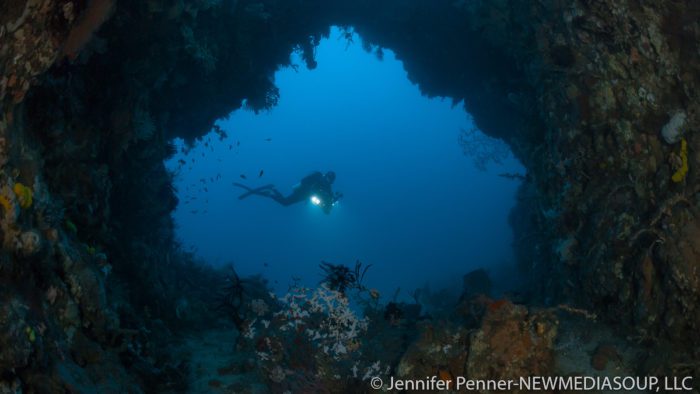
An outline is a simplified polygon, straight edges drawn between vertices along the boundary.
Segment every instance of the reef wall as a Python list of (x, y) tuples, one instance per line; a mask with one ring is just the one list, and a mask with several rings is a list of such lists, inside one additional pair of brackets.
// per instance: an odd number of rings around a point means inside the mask
[[(531, 278), (536, 297), (543, 303), (571, 302), (590, 309), (651, 344), (668, 343), (683, 350), (698, 348), (700, 277), (700, 223), (698, 219), (698, 108), (700, 7), (692, 1), (443, 1), (202, 0), (187, 2), (172, 0), (9, 0), (0, 4), (0, 197), (3, 246), (0, 257), (0, 375), (4, 386), (21, 385), (34, 391), (55, 392), (61, 387), (124, 391), (118, 384), (156, 390), (177, 380), (179, 364), (158, 353), (160, 334), (186, 326), (179, 317), (182, 304), (207, 303), (206, 288), (218, 275), (196, 267), (174, 240), (170, 213), (178, 202), (162, 160), (172, 153), (171, 137), (194, 139), (210, 131), (215, 120), (246, 104), (255, 109), (271, 108), (279, 97), (272, 78), (277, 67), (288, 64), (291, 51), (301, 51), (308, 67), (314, 67), (313, 49), (333, 24), (356, 27), (368, 49), (381, 56), (381, 47), (394, 50), (425, 95), (460, 99), (483, 131), (507, 141), (529, 172), (513, 217), (521, 269)], [(202, 312), (189, 320), (191, 326), (211, 317)], [(93, 370), (97, 359), (103, 367)]]

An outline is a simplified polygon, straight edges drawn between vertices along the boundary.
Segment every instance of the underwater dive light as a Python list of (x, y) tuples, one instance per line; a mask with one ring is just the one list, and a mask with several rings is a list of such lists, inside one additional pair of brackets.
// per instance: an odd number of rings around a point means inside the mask
[(315, 195), (311, 196), (311, 202), (315, 205), (320, 205), (321, 203), (321, 199)]

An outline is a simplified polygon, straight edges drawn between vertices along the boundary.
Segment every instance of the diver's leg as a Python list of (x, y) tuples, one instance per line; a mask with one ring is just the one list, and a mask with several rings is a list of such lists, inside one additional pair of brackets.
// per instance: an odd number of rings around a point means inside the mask
[(254, 189), (239, 183), (233, 183), (233, 185), (242, 188), (246, 190), (247, 192), (239, 196), (238, 199), (241, 200), (246, 198), (252, 195), (258, 195), (262, 196), (269, 197), (268, 193), (270, 189), (274, 189), (274, 185), (270, 184), (259, 187)]
[(248, 191), (254, 191), (266, 189), (274, 188), (274, 184), (269, 184), (256, 188), (252, 188), (243, 184), (235, 182), (231, 183), (237, 187), (244, 189)]
[(268, 197), (269, 197), (280, 204), (284, 206), (288, 206), (294, 203), (293, 202), (293, 201), (281, 194), (278, 190), (273, 188), (274, 189), (268, 190)]
[(233, 185), (247, 190), (247, 192), (237, 197), (241, 200), (250, 196), (251, 195), (256, 195), (269, 198), (284, 206), (288, 206), (293, 204), (299, 201), (298, 196), (294, 193), (287, 197), (281, 194), (274, 186), (275, 185), (270, 184), (253, 189), (249, 187), (239, 183), (234, 183)]

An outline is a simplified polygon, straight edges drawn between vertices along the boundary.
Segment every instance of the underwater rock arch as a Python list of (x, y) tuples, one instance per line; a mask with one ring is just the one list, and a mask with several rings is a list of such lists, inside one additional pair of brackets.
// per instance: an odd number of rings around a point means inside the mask
[[(524, 275), (530, 275), (539, 298), (550, 303), (575, 302), (646, 337), (660, 336), (677, 345), (698, 341), (700, 291), (698, 201), (698, 108), (700, 9), (690, 1), (629, 2), (491, 1), (413, 1), (233, 0), (189, 2), (156, 0), (33, 1), (15, 0), (0, 16), (1, 103), (3, 225), (2, 278), (3, 315), (32, 327), (49, 320), (49, 330), (71, 329), (80, 341), (103, 343), (113, 340), (122, 322), (143, 319), (142, 307), (167, 322), (175, 312), (170, 298), (181, 281), (170, 213), (178, 202), (162, 160), (172, 153), (168, 141), (175, 136), (191, 140), (210, 131), (214, 122), (246, 102), (256, 110), (273, 107), (278, 93), (271, 77), (295, 49), (303, 52), (307, 65), (314, 67), (313, 48), (332, 25), (353, 26), (371, 49), (391, 48), (424, 94), (461, 100), (483, 132), (506, 140), (529, 172), (512, 219)], [(31, 356), (39, 345), (33, 343), (0, 360), (0, 368), (26, 368), (29, 374), (40, 374), (41, 366)], [(110, 299), (131, 278), (128, 298), (135, 305), (115, 308)], [(13, 191), (15, 185), (31, 186), (35, 203), (24, 208)], [(17, 330), (2, 322), (0, 344), (11, 343)], [(99, 271), (112, 266), (119, 282), (106, 284)], [(659, 136), (665, 125), (675, 136), (670, 144)], [(43, 346), (40, 351), (56, 354), (62, 349)], [(9, 306), (25, 304), (38, 299), (30, 309)], [(683, 114), (681, 123), (668, 123), (677, 114)], [(65, 317), (66, 309), (82, 312)]]

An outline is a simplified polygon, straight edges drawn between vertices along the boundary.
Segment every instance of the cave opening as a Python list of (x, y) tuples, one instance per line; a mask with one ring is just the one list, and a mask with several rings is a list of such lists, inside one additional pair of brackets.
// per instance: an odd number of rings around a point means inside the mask
[[(318, 285), (320, 261), (351, 265), (357, 260), (373, 265), (366, 284), (386, 295), (403, 288), (402, 298), (425, 284), (461, 288), (461, 275), (481, 267), (498, 276), (497, 286), (500, 290), (512, 285), (510, 275), (503, 275), (514, 267), (511, 230), (508, 219), (520, 180), (511, 176), (525, 173), (504, 142), (481, 134), (460, 102), (441, 97), (428, 98), (409, 80), (402, 63), (390, 49), (367, 45), (350, 27), (333, 27), (315, 50), (316, 69), (304, 68), (301, 53), (293, 54), (291, 65), (278, 71), (273, 79), (281, 97), (273, 108), (259, 113), (240, 109), (216, 123), (216, 129), (190, 146), (180, 139), (177, 144), (179, 152), (166, 163), (177, 175), (174, 181), (180, 202), (174, 214), (179, 240), (208, 263), (216, 266), (232, 264), (241, 275), (263, 274), (277, 292), (284, 293), (295, 278), (311, 287)], [(256, 187), (274, 183), (285, 195), (299, 179), (312, 171), (335, 171), (338, 177), (334, 187), (345, 195), (329, 216), (310, 203), (284, 207), (264, 198), (236, 199), (243, 191), (235, 187), (236, 182)]]
[[(534, 2), (439, 0), (207, 0), (186, 2), (165, 0), (19, 1), (0, 11), (0, 213), (3, 246), (0, 261), (0, 391), (19, 392), (356, 392), (368, 390), (369, 377), (498, 379), (522, 376), (698, 376), (698, 297), (698, 190), (698, 51), (693, 51), (700, 11), (688, 2)], [(466, 255), (446, 256), (457, 236), (472, 240), (496, 228), (509, 233), (504, 217), (514, 202), (499, 204), (521, 181), (512, 215), (513, 245), (529, 293), (492, 295), (485, 275), (473, 275), (455, 303), (440, 292), (426, 292), (396, 301), (393, 288), (410, 289), (397, 270), (425, 279), (430, 275), (458, 276), (473, 266), (495, 263), (468, 244), (458, 246)], [(354, 26), (373, 56), (384, 56), (383, 68), (400, 58), (403, 69), (368, 87), (350, 71), (343, 75), (360, 93), (315, 81), (327, 64), (320, 43), (332, 25)], [(239, 200), (231, 182), (273, 182), (284, 192), (313, 169), (337, 171), (337, 189), (346, 196), (328, 217), (309, 204), (283, 208), (263, 199)], [(508, 158), (513, 167), (476, 172), (455, 141), (461, 136), (468, 147), (483, 134), (504, 140), (528, 173)], [(274, 271), (282, 288), (297, 274), (316, 289), (294, 286), (290, 297), (278, 297), (254, 274), (262, 264), (264, 276)], [(396, 79), (412, 81), (429, 98), (450, 97), (467, 111), (451, 110), (448, 103), (421, 98), (421, 108), (406, 104), (421, 95), (384, 85)], [(373, 265), (362, 287), (348, 267), (325, 266), (324, 289), (318, 281), (319, 259), (351, 266), (355, 259)], [(203, 240), (195, 254), (182, 247), (183, 229), (196, 229)], [(290, 52), (297, 50), (313, 72), (286, 70)], [(201, 191), (191, 185), (206, 177), (208, 191), (223, 197), (203, 207)], [(177, 156), (173, 138), (199, 142), (188, 156)], [(238, 244), (248, 247), (248, 256), (219, 254), (216, 249)], [(214, 185), (214, 166), (228, 157), (227, 178)], [(491, 235), (497, 243), (477, 245), (501, 253), (510, 239)], [(279, 116), (289, 101), (302, 105), (284, 124)], [(215, 266), (232, 261), (245, 272), (239, 277)], [(348, 288), (362, 305), (362, 316), (348, 308)], [(372, 244), (403, 252), (392, 256), (372, 255)], [(305, 89), (284, 91), (285, 71)], [(273, 110), (258, 117), (238, 110), (243, 106)], [(215, 125), (226, 131), (229, 139), (205, 136)], [(447, 215), (452, 222), (470, 227), (430, 226)], [(328, 250), (311, 256), (309, 244), (323, 244)], [(366, 245), (341, 244), (359, 233)], [(180, 159), (189, 167), (174, 176)], [(428, 116), (427, 105), (445, 112)], [(397, 240), (382, 243), (387, 232)]]

